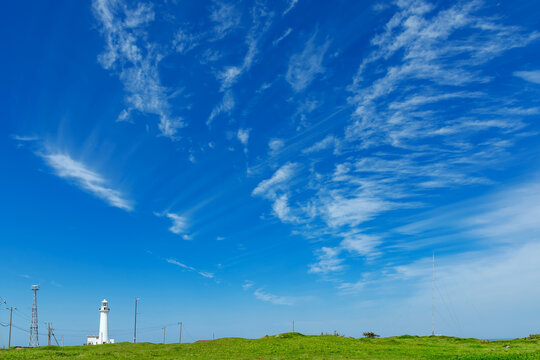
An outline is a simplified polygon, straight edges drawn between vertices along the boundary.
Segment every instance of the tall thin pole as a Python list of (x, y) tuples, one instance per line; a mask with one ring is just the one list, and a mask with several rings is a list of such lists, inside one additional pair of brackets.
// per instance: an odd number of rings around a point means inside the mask
[(9, 330), (8, 345), (8, 349), (10, 348), (11, 338), (12, 322), (12, 315), (13, 307), (10, 307), (10, 315)]
[(432, 336), (434, 336), (434, 329), (435, 325), (434, 320), (434, 300), (435, 280), (435, 252), (433, 248), (432, 259)]
[(294, 320), (293, 319), (292, 326), (292, 331), (295, 332)]
[(62, 348), (64, 345), (64, 337), (63, 335), (61, 339), (62, 344)]
[(137, 303), (139, 299), (140, 298), (135, 298), (135, 305), (134, 322), (134, 331), (133, 342), (136, 343), (136, 339), (137, 321)]
[(48, 346), (52, 345), (51, 344), (51, 330), (50, 323), (47, 323), (48, 329)]
[(163, 344), (165, 344), (165, 337), (166, 331), (166, 327), (163, 327)]
[(51, 330), (51, 334), (55, 341), (57, 346), (60, 346), (58, 341), (54, 333), (54, 329), (52, 327)]
[(181, 343), (182, 329), (182, 322), (177, 323), (179, 324), (179, 343)]

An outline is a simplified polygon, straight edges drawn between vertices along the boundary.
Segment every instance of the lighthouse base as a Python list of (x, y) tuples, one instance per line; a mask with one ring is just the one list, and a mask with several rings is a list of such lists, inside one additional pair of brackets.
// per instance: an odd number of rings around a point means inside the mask
[(114, 339), (109, 339), (109, 341), (108, 342), (104, 342), (99, 339), (99, 336), (95, 335), (91, 335), (93, 336), (87, 336), (87, 345), (98, 345), (108, 343), (114, 343)]

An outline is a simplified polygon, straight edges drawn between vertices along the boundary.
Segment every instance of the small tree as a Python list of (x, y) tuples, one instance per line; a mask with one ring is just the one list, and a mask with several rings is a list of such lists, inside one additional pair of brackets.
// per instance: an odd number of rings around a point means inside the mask
[(363, 335), (364, 337), (371, 338), (377, 338), (381, 336), (377, 334), (376, 334), (373, 332), (364, 332)]

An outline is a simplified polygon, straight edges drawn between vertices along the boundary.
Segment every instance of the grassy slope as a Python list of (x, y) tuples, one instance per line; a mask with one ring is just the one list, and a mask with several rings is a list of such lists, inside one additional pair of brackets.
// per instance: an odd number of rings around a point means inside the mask
[(493, 359), (540, 359), (540, 338), (505, 341), (487, 342), (475, 339), (464, 339), (448, 337), (415, 337), (407, 336), (376, 339), (355, 339), (329, 335), (323, 336), (305, 336), (295, 333), (288, 333), (277, 336), (260, 339), (223, 338), (213, 341), (184, 344), (169, 344), (165, 345), (144, 343), (135, 344), (123, 343), (97, 346), (59, 347), (44, 347), (37, 349), (20, 349), (0, 350), (0, 359), (154, 359), (271, 359), (478, 359), (482, 358)]

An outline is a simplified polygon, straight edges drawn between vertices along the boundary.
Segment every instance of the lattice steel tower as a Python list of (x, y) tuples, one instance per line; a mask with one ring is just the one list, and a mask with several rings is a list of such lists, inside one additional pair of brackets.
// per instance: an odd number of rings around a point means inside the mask
[(40, 289), (38, 285), (32, 285), (32, 289), (31, 289), (34, 293), (33, 297), (32, 316), (31, 324), (30, 329), (30, 333), (29, 346), (32, 347), (38, 347), (39, 345), (38, 334), (38, 326), (37, 303), (37, 291)]

